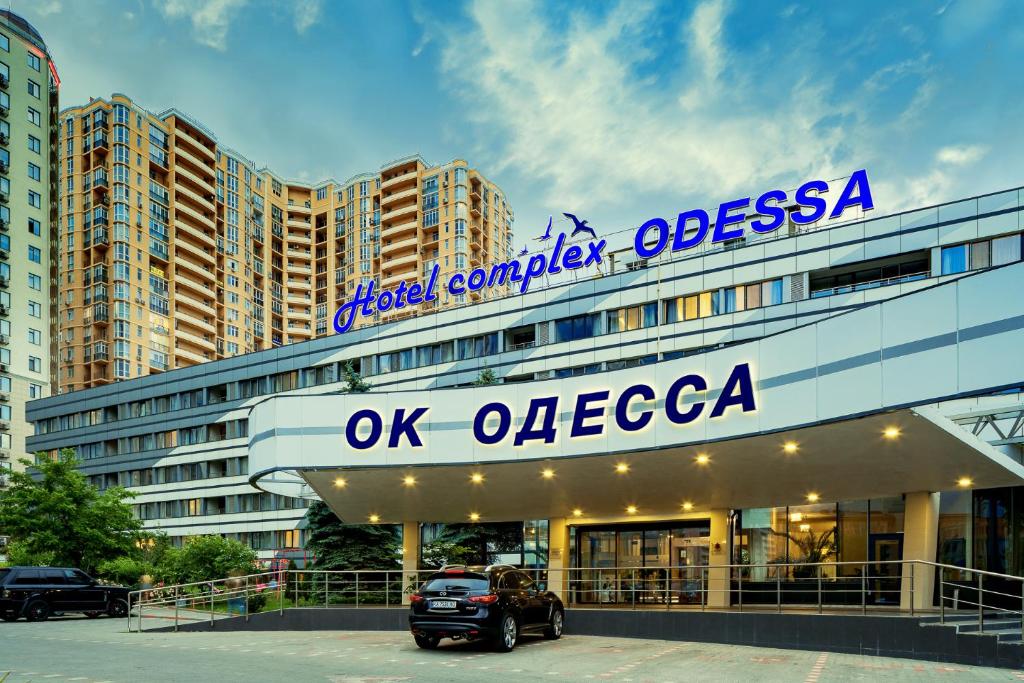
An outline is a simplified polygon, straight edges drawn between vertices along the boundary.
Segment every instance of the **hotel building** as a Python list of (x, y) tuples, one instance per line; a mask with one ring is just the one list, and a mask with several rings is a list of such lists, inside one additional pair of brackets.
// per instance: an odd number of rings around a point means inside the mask
[[(123, 94), (61, 111), (61, 184), (65, 192), (59, 247), (61, 280), (58, 385), (63, 393), (332, 335), (333, 312), (354, 294), (357, 286), (374, 280), (379, 288), (417, 280), (437, 262), (445, 273), (509, 257), (513, 212), (502, 191), (461, 159), (433, 167), (417, 155), (389, 162), (375, 172), (311, 184), (286, 180), (223, 145), (212, 131), (177, 109), (150, 114)], [(479, 294), (434, 301), (438, 309), (475, 302)], [(408, 310), (392, 313), (386, 320), (413, 313)], [(160, 440), (161, 448), (177, 443)]]
[(40, 34), (23, 19), (7, 10), (0, 10), (0, 489), (7, 484), (7, 472), (20, 466), (18, 460), (28, 457), (24, 442), (32, 428), (25, 420), (25, 402), (49, 395), (52, 369), (56, 295), (55, 260), (51, 252), (58, 208), (57, 161), (58, 147), (57, 120), (59, 80), (55, 66)]
[[(406, 565), (414, 565), (434, 522), (523, 521), (522, 563), (532, 567), (593, 567), (591, 600), (621, 600), (621, 577), (601, 575), (601, 568), (808, 561), (810, 536), (836, 535), (823, 554), (824, 561), (926, 560), (1020, 575), (1024, 556), (1013, 529), (1021, 529), (1024, 317), (1022, 245), (1024, 190), (1016, 188), (905, 212), (820, 225), (798, 226), (640, 261), (631, 250), (610, 255), (603, 270), (459, 309), (441, 310), (285, 346), (34, 401), (27, 410), (36, 430), (29, 447), (47, 453), (74, 447), (89, 478), (100, 487), (123, 484), (139, 495), (133, 502), (148, 528), (166, 531), (177, 543), (192, 535), (216, 533), (243, 540), (266, 556), (302, 545), (305, 501), (319, 495), (346, 521), (403, 524)], [(682, 426), (666, 421), (665, 389), (675, 378), (697, 373), (708, 380), (708, 408), (737, 364), (752, 368), (757, 410), (731, 411)], [(355, 408), (378, 410), (389, 426), (396, 408), (430, 407), (420, 429), (426, 445), (347, 449), (345, 419)], [(475, 437), (474, 412), (487, 403), (508, 406), (514, 432), (529, 424), (528, 401), (558, 396), (555, 439), (481, 446)], [(637, 420), (641, 408), (653, 416), (650, 428), (614, 429), (610, 404), (603, 435), (567, 439), (576, 395), (608, 390), (613, 398), (638, 385), (651, 387), (653, 397), (630, 405), (614, 422)], [(370, 394), (342, 395), (341, 368), (351, 362), (373, 387)], [(496, 386), (471, 386), (485, 368), (501, 380)], [(929, 598), (920, 584), (913, 600)]]

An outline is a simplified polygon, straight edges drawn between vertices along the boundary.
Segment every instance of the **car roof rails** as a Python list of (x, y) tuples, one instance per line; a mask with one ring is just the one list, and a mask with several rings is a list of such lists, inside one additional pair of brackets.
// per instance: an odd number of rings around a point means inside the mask
[(447, 571), (453, 569), (457, 569), (466, 570), (467, 566), (463, 564), (445, 564), (437, 571)]
[(484, 571), (489, 571), (497, 569), (517, 569), (517, 567), (513, 565), (509, 564), (493, 564), (487, 566)]

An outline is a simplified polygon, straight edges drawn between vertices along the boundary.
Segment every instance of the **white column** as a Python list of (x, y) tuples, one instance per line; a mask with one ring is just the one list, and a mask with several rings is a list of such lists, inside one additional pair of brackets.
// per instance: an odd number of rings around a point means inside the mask
[[(712, 566), (729, 564), (730, 560), (728, 552), (728, 523), (729, 511), (725, 509), (710, 510), (710, 543), (708, 564)], [(730, 606), (730, 571), (726, 568), (714, 568), (709, 570), (707, 587), (708, 593), (706, 598), (708, 607), (724, 608)]]
[(565, 602), (569, 583), (569, 572), (563, 570), (571, 566), (572, 551), (569, 547), (569, 529), (565, 518), (551, 518), (548, 523), (549, 538), (548, 543), (548, 572), (547, 589), (555, 593)]
[(418, 586), (418, 579), (416, 571), (419, 567), (420, 531), (420, 522), (403, 522), (402, 545), (403, 592), (402, 597), (402, 605), (410, 604), (409, 593)]
[[(905, 494), (903, 560), (921, 560), (931, 562), (936, 561), (939, 508), (939, 493), (915, 492)], [(909, 610), (913, 602), (914, 609), (932, 608), (933, 604), (935, 573), (933, 568), (920, 564), (904, 564), (903, 569), (901, 587), (901, 610)]]

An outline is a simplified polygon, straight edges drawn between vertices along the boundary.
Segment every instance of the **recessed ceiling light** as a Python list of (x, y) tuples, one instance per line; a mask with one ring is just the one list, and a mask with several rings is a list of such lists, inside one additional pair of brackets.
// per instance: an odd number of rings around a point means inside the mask
[(895, 426), (891, 426), (886, 428), (883, 432), (884, 437), (891, 440), (896, 439), (901, 435), (901, 430)]
[(811, 493), (807, 494), (807, 500), (812, 503), (818, 502), (820, 498), (819, 494), (815, 493)]
[(615, 468), (615, 471), (620, 474), (628, 473), (630, 466), (626, 463), (618, 463)]
[(483, 482), (484, 478), (483, 473), (475, 472), (470, 475), (470, 479), (472, 483), (479, 484)]
[(798, 444), (793, 441), (788, 441), (783, 444), (783, 449), (785, 453), (789, 454), (796, 453), (798, 449)]
[(336, 477), (334, 480), (334, 486), (337, 488), (343, 488), (347, 485), (347, 481), (342, 477)]
[(380, 519), (379, 515), (375, 514), (370, 514), (369, 519), (370, 523), (377, 524), (380, 520)]
[(469, 519), (474, 522), (479, 521), (480, 517), (479, 513), (474, 512), (469, 514)]
[(973, 484), (973, 480), (970, 478), (965, 476), (958, 479), (957, 485), (962, 488), (970, 488)]
[(688, 501), (684, 502), (682, 506), (684, 511), (689, 511), (693, 509), (693, 503)]
[(709, 463), (710, 459), (708, 455), (704, 453), (699, 453), (695, 458), (695, 462), (699, 465), (705, 465)]
[(627, 506), (626, 511), (629, 514), (636, 514), (638, 508), (634, 505), (631, 505)]
[(408, 487), (415, 486), (416, 482), (415, 476), (408, 475), (403, 478), (403, 484)]
[(572, 515), (575, 517), (580, 517), (583, 515), (583, 511), (581, 509), (577, 508), (572, 510)]
[(541, 473), (541, 476), (546, 479), (550, 479), (554, 477), (555, 473), (553, 469), (549, 468), (545, 468)]

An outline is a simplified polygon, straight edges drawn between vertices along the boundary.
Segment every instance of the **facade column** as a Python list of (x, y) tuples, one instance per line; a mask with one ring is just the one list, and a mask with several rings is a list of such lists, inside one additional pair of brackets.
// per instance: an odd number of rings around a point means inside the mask
[(567, 604), (567, 599), (570, 576), (570, 572), (564, 570), (572, 565), (572, 554), (569, 544), (569, 527), (564, 518), (552, 518), (548, 520), (548, 572), (547, 589), (553, 592)]
[(713, 608), (727, 608), (730, 604), (730, 569), (721, 566), (731, 563), (728, 552), (729, 544), (728, 533), (729, 511), (725, 509), (715, 509), (710, 511), (710, 542), (708, 563), (712, 568), (708, 570), (706, 605)]
[[(936, 559), (939, 509), (939, 494), (927, 492), (905, 493), (903, 560), (920, 560), (933, 563)], [(909, 611), (912, 605), (915, 610), (933, 608), (933, 600), (936, 571), (933, 567), (921, 564), (904, 564), (902, 568), (901, 595), (900, 609)]]
[(420, 523), (407, 521), (403, 523), (402, 540), (402, 585), (403, 589), (402, 598), (402, 605), (410, 604), (409, 595), (418, 587), (419, 579), (417, 572), (419, 568), (420, 534)]

